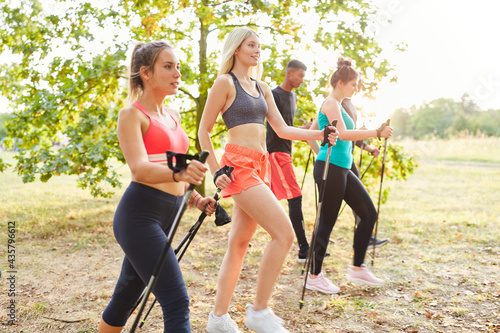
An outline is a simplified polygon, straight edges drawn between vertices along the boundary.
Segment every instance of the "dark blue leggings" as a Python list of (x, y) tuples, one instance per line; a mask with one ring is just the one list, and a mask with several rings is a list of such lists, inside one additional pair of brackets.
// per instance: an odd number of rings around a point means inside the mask
[[(125, 253), (120, 275), (111, 300), (103, 314), (103, 321), (112, 326), (124, 326), (129, 318), (131, 311), (147, 285), (167, 241), (167, 234), (182, 203), (183, 196), (174, 196), (159, 190), (133, 181), (125, 192), (116, 210), (113, 223), (114, 235)], [(189, 318), (189, 299), (180, 268), (172, 247), (168, 253), (153, 292), (163, 310), (165, 332), (191, 332)]]
[[(351, 170), (334, 165), (330, 162), (326, 182), (326, 186), (321, 209), (315, 243), (311, 268), (311, 274), (318, 275), (321, 271), (322, 265), (331, 232), (336, 222), (343, 199), (360, 218), (354, 237), (354, 253), (353, 266), (361, 266), (364, 261), (366, 252), (376, 219), (376, 210), (372, 200), (364, 186), (359, 179)], [(316, 161), (314, 168), (314, 177), (320, 191), (322, 190), (322, 184), (323, 172), (325, 165), (325, 161)]]

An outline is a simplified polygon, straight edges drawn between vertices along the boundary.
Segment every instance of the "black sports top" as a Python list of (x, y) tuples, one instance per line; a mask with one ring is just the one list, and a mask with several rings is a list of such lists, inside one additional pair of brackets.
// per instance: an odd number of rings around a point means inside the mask
[[(272, 90), (273, 96), (276, 103), (277, 107), (283, 118), (283, 119), (288, 126), (293, 126), (294, 119), (296, 108), (297, 96), (295, 92), (289, 92), (284, 90), (279, 86)], [(268, 153), (280, 152), (284, 152), (291, 155), (292, 151), (292, 141), (290, 140), (280, 138), (267, 121), (267, 129), (266, 142)]]
[(243, 89), (233, 72), (229, 72), (233, 79), (236, 91), (235, 99), (231, 105), (222, 115), (223, 120), (227, 128), (230, 129), (236, 126), (251, 123), (256, 123), (263, 124), (268, 111), (267, 104), (259, 84), (255, 82), (259, 92), (259, 96), (255, 97), (251, 95)]

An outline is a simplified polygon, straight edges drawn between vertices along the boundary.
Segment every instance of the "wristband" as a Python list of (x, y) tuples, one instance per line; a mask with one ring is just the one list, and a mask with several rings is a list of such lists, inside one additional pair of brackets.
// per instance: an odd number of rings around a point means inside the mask
[(173, 178), (174, 182), (179, 182), (175, 177), (176, 172), (174, 171), (172, 175), (172, 180)]
[(201, 194), (198, 193), (194, 193), (191, 200), (189, 207), (190, 209), (192, 206), (193, 205), (197, 206), (198, 203), (201, 197), (202, 197)]

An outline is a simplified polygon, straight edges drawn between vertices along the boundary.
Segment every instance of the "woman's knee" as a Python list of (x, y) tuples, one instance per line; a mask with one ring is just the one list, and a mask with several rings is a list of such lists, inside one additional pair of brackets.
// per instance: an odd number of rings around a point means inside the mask
[(372, 224), (376, 224), (375, 223), (377, 219), (377, 212), (374, 206), (368, 209), (368, 218), (367, 216), (368, 221)]
[(243, 238), (230, 237), (228, 244), (228, 252), (238, 257), (239, 258), (243, 258), (245, 254), (250, 243), (251, 239)]
[(190, 328), (189, 313), (190, 313), (189, 306), (189, 298), (187, 294), (176, 298), (168, 297), (170, 298), (167, 304), (161, 304), (164, 320), (164, 324), (165, 332), (191, 332)]
[(288, 220), (284, 226), (284, 227), (272, 234), (271, 235), (272, 239), (278, 241), (282, 246), (287, 248), (290, 249), (293, 244), (295, 238), (293, 230), (291, 226), (291, 222)]
[(285, 234), (285, 238), (284, 240), (287, 247), (289, 248), (293, 245), (294, 239), (295, 238), (294, 233), (292, 229), (293, 228), (288, 228), (286, 233)]
[(358, 215), (361, 220), (368, 224), (374, 224), (377, 218), (377, 212), (373, 202), (369, 201), (370, 202), (363, 202), (363, 204), (358, 203), (358, 205), (354, 205), (352, 208), (354, 213)]

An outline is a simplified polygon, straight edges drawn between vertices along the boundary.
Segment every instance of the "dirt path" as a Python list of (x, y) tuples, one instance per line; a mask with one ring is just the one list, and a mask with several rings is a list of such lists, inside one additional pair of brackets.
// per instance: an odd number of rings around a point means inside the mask
[[(301, 266), (296, 261), (296, 246), (294, 245), (277, 284), (271, 304), (277, 314), (286, 320), (286, 327), (295, 333), (320, 332), (500, 332), (500, 218), (488, 212), (493, 204), (485, 202), (485, 207), (471, 211), (446, 224), (434, 217), (433, 210), (440, 216), (439, 206), (426, 207), (426, 202), (418, 202), (419, 192), (428, 193), (426, 199), (438, 205), (442, 197), (433, 198), (432, 193), (445, 190), (449, 185), (440, 173), (421, 167), (401, 189), (393, 183), (392, 201), (384, 209), (384, 235), (391, 238), (390, 244), (378, 250), (373, 271), (387, 282), (385, 286), (376, 288), (355, 285), (346, 281), (345, 274), (351, 259), (352, 239), (352, 218), (348, 210), (341, 216), (332, 236), (335, 243), (330, 245), (328, 251), (333, 254), (325, 261), (326, 275), (341, 287), (341, 293), (333, 296), (307, 291), (303, 310), (298, 307), (302, 285)], [(32, 238), (28, 235), (18, 235), (18, 256), (19, 266), (16, 283), (17, 327), (7, 326), (6, 309), (8, 305), (5, 274), (2, 278), (0, 305), (0, 332), (21, 332), (38, 333), (61, 332), (97, 332), (97, 326), (101, 313), (109, 300), (120, 269), (122, 254), (111, 233), (111, 220), (108, 227), (99, 229), (86, 243), (65, 236), (49, 239)], [(218, 269), (225, 251), (229, 226), (215, 227), (212, 219), (207, 219), (183, 259), (181, 264), (191, 300), (191, 318), (193, 333), (204, 332), (207, 316), (214, 302)], [(268, 241), (268, 236), (259, 230), (252, 241), (230, 311), (242, 331), (249, 332), (243, 324), (244, 310), (252, 301), (261, 253)], [(162, 332), (162, 315), (157, 305), (141, 332)], [(406, 215), (412, 207), (425, 207), (425, 216)], [(176, 238), (177, 243), (190, 227), (192, 222), (182, 223)], [(312, 220), (314, 205), (309, 202), (305, 214), (308, 221)], [(190, 212), (184, 220), (195, 221), (194, 213)], [(484, 181), (498, 181), (498, 176)], [(446, 213), (452, 219), (453, 209)], [(444, 201), (443, 207), (451, 205)], [(481, 203), (486, 198), (478, 198)]]

